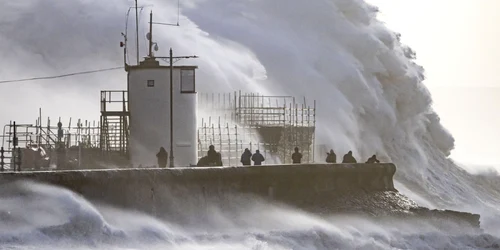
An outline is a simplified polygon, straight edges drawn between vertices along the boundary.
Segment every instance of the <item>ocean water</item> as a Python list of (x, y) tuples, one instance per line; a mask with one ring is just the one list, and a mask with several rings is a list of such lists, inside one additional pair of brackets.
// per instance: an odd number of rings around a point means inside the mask
[[(19, 182), (2, 185), (1, 203), (0, 207), (2, 223), (0, 227), (0, 248), (5, 249), (239, 249), (425, 249), (488, 249), (500, 247), (500, 239), (489, 233), (473, 233), (450, 224), (450, 231), (444, 232), (423, 221), (393, 220), (374, 221), (368, 218), (341, 215), (322, 217), (282, 205), (265, 203), (255, 200), (235, 207), (231, 213), (224, 213), (215, 206), (210, 206), (209, 217), (201, 223), (188, 226), (180, 225), (167, 221), (160, 221), (147, 215), (115, 208), (100, 204), (93, 204), (73, 192), (58, 187), (28, 182)], [(183, 204), (188, 208), (190, 204)]]
[[(452, 135), (440, 124), (438, 115), (432, 110), (432, 97), (423, 82), (425, 75), (424, 68), (414, 63), (412, 50), (398, 41), (398, 36), (376, 20), (377, 9), (360, 0), (274, 0), (183, 0), (178, 18), (176, 1), (141, 1), (141, 55), (145, 55), (145, 31), (147, 14), (153, 8), (156, 22), (180, 22), (181, 27), (155, 26), (154, 38), (160, 48), (156, 55), (166, 54), (171, 46), (178, 55), (199, 55), (199, 60), (178, 62), (199, 64), (197, 87), (200, 92), (254, 91), (269, 94), (284, 94), (318, 100), (317, 142), (340, 153), (352, 150), (356, 158), (364, 159), (375, 153), (382, 159), (397, 164), (396, 188), (420, 204), (433, 208), (446, 208), (479, 213), (484, 233), (444, 232), (422, 222), (392, 220), (383, 222), (349, 216), (320, 217), (290, 208), (258, 202), (237, 209), (236, 216), (228, 216), (214, 211), (212, 223), (192, 228), (154, 219), (145, 215), (92, 203), (67, 190), (33, 183), (20, 183), (2, 187), (0, 194), (0, 248), (9, 249), (318, 249), (490, 249), (500, 247), (499, 229), (500, 180), (495, 172), (470, 174), (447, 157), (455, 145)], [(122, 52), (118, 45), (125, 26), (125, 14), (134, 1), (86, 1), (27, 0), (7, 3), (0, 9), (0, 46), (1, 50), (0, 73), (5, 80), (117, 66), (122, 65)], [(79, 117), (90, 120), (97, 116), (99, 89), (125, 89), (125, 73), (120, 71), (46, 81), (1, 85), (0, 98), (2, 104), (13, 103), (17, 105), (0, 109), (0, 122), (5, 123), (10, 119), (29, 121), (38, 115), (35, 105), (44, 106), (44, 116)], [(129, 19), (129, 47), (128, 60), (135, 62), (133, 20)]]

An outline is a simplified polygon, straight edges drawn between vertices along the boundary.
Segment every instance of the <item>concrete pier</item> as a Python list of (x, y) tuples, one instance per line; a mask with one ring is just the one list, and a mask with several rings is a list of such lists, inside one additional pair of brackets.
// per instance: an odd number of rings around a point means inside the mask
[[(319, 213), (359, 213), (373, 215), (409, 214), (411, 210), (419, 209), (417, 204), (395, 190), (393, 180), (396, 169), (395, 164), (386, 163), (382, 164), (315, 164), (273, 165), (238, 167), (177, 168), (173, 169), (146, 168), (124, 169), (19, 172), (5, 172), (0, 174), (0, 183), (21, 180), (30, 180), (65, 187), (84, 196), (91, 201), (108, 204), (117, 207), (141, 211), (169, 219), (173, 217), (183, 223), (199, 219), (200, 215), (206, 211), (207, 206), (214, 205), (223, 208), (228, 208), (241, 201), (242, 197), (248, 201), (253, 197), (277, 202)], [(478, 225), (478, 217), (470, 217), (471, 224)]]
[(157, 168), (112, 169), (100, 170), (37, 171), (5, 172), (0, 174), (0, 182), (25, 179), (62, 186), (79, 193), (88, 198), (111, 203), (115, 205), (129, 207), (133, 207), (137, 200), (132, 198), (135, 194), (157, 189), (161, 187), (167, 188), (172, 192), (188, 188), (190, 194), (207, 192), (226, 193), (240, 193), (253, 194), (279, 200), (284, 199), (288, 200), (300, 193), (311, 195), (327, 191), (355, 190), (360, 189), (374, 191), (394, 191), (393, 177), (396, 170), (395, 164), (319, 164), (271, 165), (240, 167), (217, 167), (161, 169)]

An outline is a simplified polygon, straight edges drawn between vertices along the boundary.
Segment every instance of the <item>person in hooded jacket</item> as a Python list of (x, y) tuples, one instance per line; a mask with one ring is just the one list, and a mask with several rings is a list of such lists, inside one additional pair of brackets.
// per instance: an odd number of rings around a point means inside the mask
[(328, 154), (327, 152), (326, 162), (329, 163), (336, 163), (336, 155), (333, 150), (332, 148)]
[(292, 155), (292, 160), (293, 164), (299, 164), (301, 163), (302, 155), (299, 151), (299, 148), (297, 147), (294, 148), (294, 153)]
[(254, 165), (262, 165), (262, 162), (266, 160), (265, 159), (263, 155), (261, 154), (259, 150), (256, 150), (255, 154), (253, 154), (252, 158), (251, 158), (254, 163)]
[(156, 155), (157, 157), (158, 167), (162, 168), (166, 168), (167, 164), (168, 156), (168, 154), (164, 147), (160, 147), (160, 149), (158, 153)]
[(247, 166), (251, 165), (252, 152), (251, 154), (251, 152), (247, 147), (241, 156), (240, 162), (245, 166)]
[(353, 157), (352, 152), (353, 151), (349, 151), (346, 155), (344, 155), (342, 164), (343, 163), (357, 163), (356, 159)]
[(369, 158), (366, 162), (367, 164), (371, 164), (380, 163), (380, 162), (376, 157), (376, 155), (373, 155), (373, 156)]

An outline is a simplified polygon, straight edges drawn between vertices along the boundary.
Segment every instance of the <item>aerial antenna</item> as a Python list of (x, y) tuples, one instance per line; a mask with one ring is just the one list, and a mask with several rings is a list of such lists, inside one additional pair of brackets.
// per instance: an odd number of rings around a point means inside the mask
[(136, 22), (136, 55), (137, 65), (139, 65), (139, 33), (138, 16), (138, 7), (137, 0), (135, 0), (135, 4)]
[[(124, 50), (126, 54), (125, 59), (127, 64), (129, 61), (129, 52), (127, 48), (128, 36), (128, 22), (130, 14), (130, 11), (135, 8), (136, 10), (139, 9), (142, 13), (143, 8), (152, 5), (145, 5), (143, 6), (133, 7), (129, 7), (125, 18), (125, 30), (124, 34), (122, 31), (122, 36), (124, 36), (124, 42), (122, 42), (120, 43), (120, 47), (124, 47)], [(140, 17), (140, 12), (139, 15), (136, 17)], [(136, 24), (138, 24), (137, 22)], [(138, 45), (137, 47), (139, 47)]]
[[(150, 13), (149, 30), (149, 31), (146, 35), (146, 37), (149, 42), (149, 48), (148, 57), (150, 58), (154, 58), (154, 54), (153, 54), (152, 50), (157, 51), (158, 51), (158, 44), (155, 42), (153, 42), (153, 30), (152, 26), (154, 23), (152, 22), (153, 16), (152, 10)], [(154, 44), (154, 48), (153, 46)]]
[(124, 37), (124, 41), (122, 42), (120, 42), (120, 47), (123, 47), (124, 49), (123, 53), (124, 55), (123, 54), (124, 60), (123, 58), (124, 62), (124, 65), (126, 68), (127, 64), (127, 45), (126, 47), (127, 42), (127, 38), (126, 33), (125, 35), (122, 31), (121, 35)]
[(152, 52), (152, 47), (153, 43), (152, 38), (153, 40), (152, 25), (153, 24), (152, 22), (153, 14), (151, 10), (150, 15), (150, 20), (149, 25), (150, 23), (149, 28), (150, 30), (147, 36), (147, 38), (149, 41), (149, 55), (147, 55), (151, 58), (153, 57)]
[(177, 9), (178, 14), (177, 19), (177, 23), (173, 24), (175, 23), (170, 23), (156, 22), (152, 22), (152, 24), (162, 25), (171, 26), (180, 26), (180, 0), (178, 0)]

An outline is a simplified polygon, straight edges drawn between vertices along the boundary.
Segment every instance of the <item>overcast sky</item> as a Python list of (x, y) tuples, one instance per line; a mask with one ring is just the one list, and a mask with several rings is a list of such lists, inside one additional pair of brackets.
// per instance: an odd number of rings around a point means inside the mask
[(417, 51), (417, 62), (423, 66), (426, 70), (427, 79), (425, 83), (433, 95), (434, 105), (444, 124), (454, 136), (456, 141), (456, 148), (452, 154), (452, 158), (467, 163), (490, 165), (500, 165), (500, 94), (500, 26), (500, 17), (497, 13), (500, 8), (500, 0), (366, 0), (380, 8), (381, 13), (379, 17), (392, 29), (402, 34), (402, 41)]

